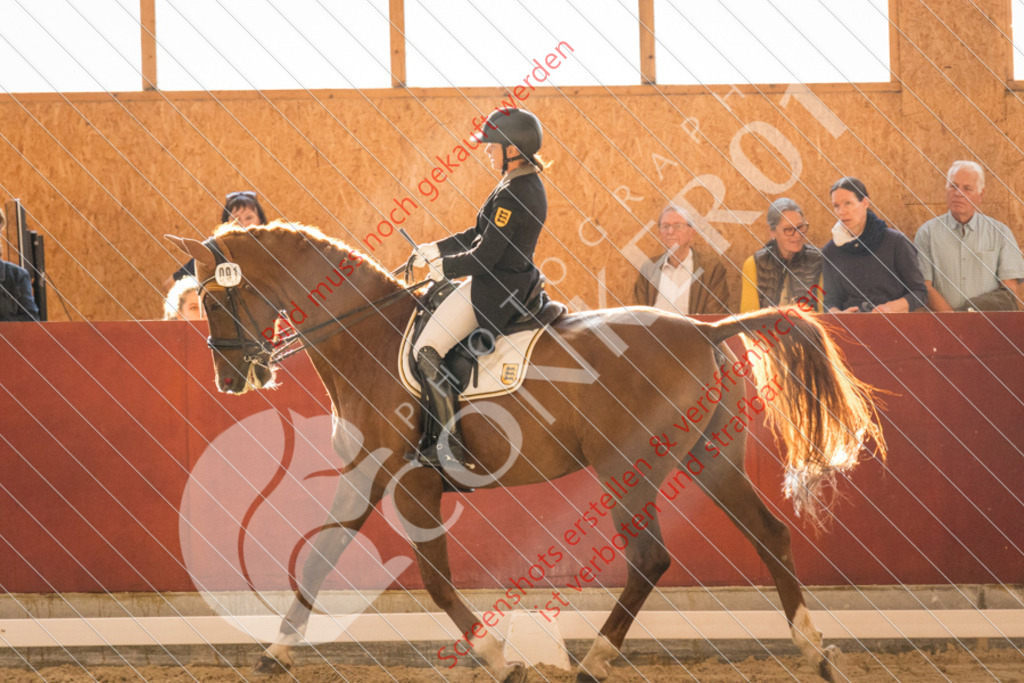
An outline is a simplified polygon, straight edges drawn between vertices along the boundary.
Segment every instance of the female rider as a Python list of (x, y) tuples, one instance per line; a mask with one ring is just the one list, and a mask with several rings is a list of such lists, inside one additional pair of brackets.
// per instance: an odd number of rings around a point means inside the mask
[(469, 139), (483, 144), (493, 168), (501, 167), (503, 176), (478, 213), (474, 227), (434, 243), (423, 245), (414, 263), (419, 266), (428, 265), (433, 280), (468, 277), (436, 310), (413, 345), (417, 368), (425, 379), (423, 390), (430, 411), (439, 423), (426, 432), (441, 434), (433, 443), (420, 443), (420, 458), (432, 465), (463, 461), (463, 449), (456, 422), (456, 397), (450, 384), (441, 377), (442, 362), (447, 352), (477, 328), (482, 328), (496, 337), (519, 312), (529, 293), (541, 276), (533, 261), (534, 251), (547, 214), (546, 192), (539, 175), (545, 165), (537, 155), (542, 143), (541, 125), (536, 116), (522, 109), (510, 108), (492, 111), (481, 130)]

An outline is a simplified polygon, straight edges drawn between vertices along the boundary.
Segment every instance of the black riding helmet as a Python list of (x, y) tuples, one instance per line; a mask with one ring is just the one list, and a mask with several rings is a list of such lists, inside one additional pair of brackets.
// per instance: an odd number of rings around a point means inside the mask
[[(488, 116), (482, 129), (471, 137), (471, 141), (489, 144), (502, 144), (503, 152), (510, 145), (515, 146), (523, 157), (536, 165), (535, 155), (540, 149), (542, 142), (542, 128), (537, 116), (523, 109), (509, 107), (495, 110)], [(503, 163), (502, 173), (507, 170), (507, 164), (510, 159), (506, 159)]]

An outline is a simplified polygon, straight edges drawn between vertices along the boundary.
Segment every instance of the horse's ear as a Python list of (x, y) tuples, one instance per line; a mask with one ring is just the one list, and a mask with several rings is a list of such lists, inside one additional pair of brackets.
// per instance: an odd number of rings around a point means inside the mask
[(199, 241), (191, 238), (184, 238), (168, 234), (164, 236), (180, 249), (210, 270), (214, 270), (216, 265), (213, 253)]

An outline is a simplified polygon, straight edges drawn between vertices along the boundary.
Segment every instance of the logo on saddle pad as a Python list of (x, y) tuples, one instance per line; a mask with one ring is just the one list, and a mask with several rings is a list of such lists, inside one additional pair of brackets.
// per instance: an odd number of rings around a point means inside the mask
[[(460, 396), (464, 399), (480, 399), (502, 395), (514, 392), (521, 386), (525, 378), (527, 365), (537, 341), (546, 328), (540, 328), (498, 337), (495, 341), (494, 352), (477, 357), (478, 367), (474, 377)], [(410, 366), (410, 335), (413, 325), (413, 317), (406, 329), (399, 353), (398, 364), (399, 376), (406, 390), (414, 396), (420, 397), (420, 386)]]
[(503, 363), (502, 367), (501, 380), (504, 385), (509, 386), (514, 384), (518, 375), (519, 363)]
[(510, 210), (500, 206), (495, 213), (495, 225), (498, 227), (505, 227), (508, 223), (512, 215)]

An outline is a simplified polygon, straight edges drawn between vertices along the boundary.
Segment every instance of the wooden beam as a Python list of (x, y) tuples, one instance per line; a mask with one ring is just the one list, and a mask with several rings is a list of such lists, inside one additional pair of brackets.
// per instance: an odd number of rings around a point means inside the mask
[[(900, 60), (901, 26), (899, 18), (899, 0), (889, 0), (888, 11), (889, 27), (889, 31), (890, 77), (890, 82), (897, 82), (902, 84), (903, 74), (901, 68)], [(1010, 3), (1004, 3), (1008, 6)]]
[[(119, 92), (116, 99), (121, 102), (174, 102), (209, 101), (213, 97), (219, 101), (308, 101), (311, 93), (317, 98), (334, 99), (348, 98), (363, 101), (367, 98), (428, 98), (494, 98), (496, 104), (508, 96), (507, 88), (471, 87), (453, 88), (435, 87), (395, 88), (353, 89), (275, 90), (262, 91), (250, 90), (179, 91), (145, 92), (141, 91)], [(538, 98), (593, 97), (600, 98), (611, 94), (618, 97), (631, 96), (648, 96), (662, 99), (667, 95), (709, 95), (708, 85), (669, 85), (656, 87), (639, 85), (617, 86), (568, 86), (538, 89), (530, 96)], [(19, 106), (23, 103), (106, 102), (111, 98), (107, 92), (50, 93), (20, 93), (13, 95), (0, 91), (0, 106)], [(898, 93), (903, 90), (899, 82), (886, 82), (857, 83), (844, 82), (811, 84), (807, 87), (816, 94), (827, 93), (846, 93), (856, 95), (867, 93)], [(787, 83), (763, 83), (759, 84), (733, 84), (735, 90), (752, 95), (775, 94), (784, 95), (792, 85)], [(1015, 81), (1011, 84), (1015, 90), (1024, 91), (1024, 81)]]
[(140, 0), (141, 63), (142, 73), (142, 90), (157, 90), (157, 50), (155, 12), (155, 0)]
[(656, 82), (654, 4), (654, 0), (638, 0), (638, 7), (640, 39), (640, 65), (642, 85), (650, 85)]
[(391, 28), (390, 33), (392, 87), (398, 88), (406, 86), (406, 52), (405, 47), (404, 0), (389, 0), (389, 11)]

